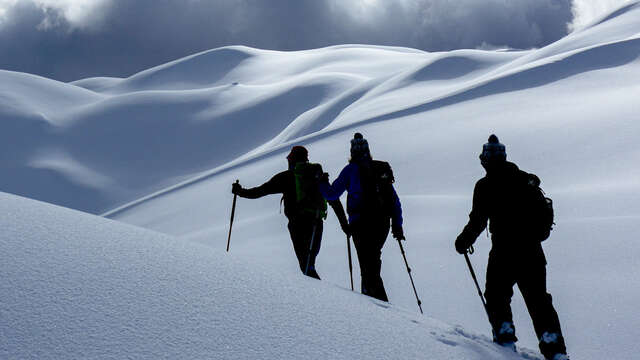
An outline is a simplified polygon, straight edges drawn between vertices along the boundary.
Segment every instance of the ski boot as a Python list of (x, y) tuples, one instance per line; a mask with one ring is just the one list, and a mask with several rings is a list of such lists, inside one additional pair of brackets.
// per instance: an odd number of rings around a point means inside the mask
[(540, 349), (545, 358), (549, 360), (570, 360), (566, 354), (566, 350), (564, 344), (564, 340), (562, 336), (558, 333), (554, 332), (552, 333), (548, 332), (544, 332), (540, 340)]
[(515, 343), (517, 339), (515, 335), (515, 330), (513, 322), (503, 322), (500, 329), (498, 330), (497, 335), (495, 329), (493, 332), (493, 341), (499, 345), (514, 351), (516, 351), (516, 347)]

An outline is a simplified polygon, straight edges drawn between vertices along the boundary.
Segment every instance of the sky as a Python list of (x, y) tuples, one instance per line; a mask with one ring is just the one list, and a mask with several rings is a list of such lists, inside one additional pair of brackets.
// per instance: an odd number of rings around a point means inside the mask
[(141, 70), (205, 50), (228, 45), (241, 45), (274, 50), (300, 50), (349, 43), (355, 43), (411, 47), (428, 51), (443, 51), (462, 48), (512, 48), (525, 49), (544, 46), (564, 36), (573, 29), (581, 27), (627, 0), (398, 0), (85, 0), (0, 0), (0, 69), (27, 72), (63, 81), (99, 76), (127, 77)]

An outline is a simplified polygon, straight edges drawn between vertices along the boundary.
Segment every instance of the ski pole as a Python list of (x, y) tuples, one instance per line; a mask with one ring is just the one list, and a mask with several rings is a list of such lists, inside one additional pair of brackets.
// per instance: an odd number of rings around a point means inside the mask
[(308, 274), (310, 263), (311, 255), (314, 243), (315, 235), (317, 227), (317, 223), (319, 219), (320, 215), (320, 210), (318, 209), (317, 208), (314, 220), (314, 224), (312, 230), (308, 255), (304, 274), (308, 276)]
[[(464, 253), (465, 259), (466, 261), (472, 277), (473, 279), (479, 295), (483, 304), (483, 306), (488, 317), (490, 322), (490, 318), (488, 309), (483, 295), (479, 285), (474, 271), (468, 255), (467, 253)], [(473, 253), (472, 250), (471, 253)]]
[(423, 314), (423, 311), (421, 305), (421, 301), (418, 296), (413, 279), (411, 274), (411, 270), (408, 264), (406, 257), (405, 252), (400, 239), (397, 239), (407, 270), (410, 278), (413, 289), (421, 314)]
[[(234, 218), (235, 210), (236, 206), (237, 194), (234, 194), (232, 206), (232, 208), (230, 220), (230, 225), (227, 244), (226, 251), (229, 252), (230, 242), (232, 229)], [(236, 180), (235, 184), (239, 184), (239, 180)]]
[(352, 272), (352, 260), (351, 253), (350, 238), (347, 234), (347, 242), (348, 256), (349, 266), (350, 276), (351, 290), (354, 291), (353, 277)]

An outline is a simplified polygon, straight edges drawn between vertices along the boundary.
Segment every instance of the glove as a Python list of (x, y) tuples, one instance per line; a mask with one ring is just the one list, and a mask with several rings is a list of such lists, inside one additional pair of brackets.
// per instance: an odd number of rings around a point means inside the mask
[(325, 172), (325, 173), (322, 174), (320, 178), (320, 182), (327, 183), (329, 182), (329, 174)]
[(241, 185), (237, 182), (232, 184), (232, 193), (235, 195), (239, 195), (239, 193), (241, 193), (243, 189)]
[(402, 226), (399, 226), (396, 225), (392, 226), (392, 233), (394, 238), (398, 240), (406, 240), (405, 236), (404, 235)]
[(461, 235), (456, 239), (455, 244), (456, 251), (460, 254), (466, 254), (469, 248), (472, 244), (464, 238), (461, 233)]

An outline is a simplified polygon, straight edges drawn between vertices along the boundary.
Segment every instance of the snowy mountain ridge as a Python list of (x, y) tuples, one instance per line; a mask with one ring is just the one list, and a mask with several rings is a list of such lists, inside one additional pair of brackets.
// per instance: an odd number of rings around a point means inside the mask
[[(1, 165), (16, 174), (1, 184), (5, 190), (95, 213), (99, 213), (215, 168), (223, 169), (229, 162), (275, 151), (293, 142), (305, 142), (368, 123), (401, 117), (507, 91), (543, 85), (570, 75), (616, 65), (597, 56), (617, 48), (627, 52), (616, 63), (623, 64), (633, 59), (638, 30), (635, 25), (638, 3), (634, 2), (599, 22), (542, 49), (514, 52), (463, 50), (444, 53), (427, 53), (412, 49), (350, 45), (289, 53), (252, 49), (238, 46), (211, 50), (150, 69), (125, 79), (105, 78), (86, 79), (67, 84), (32, 76), (2, 71), (0, 92), (3, 106), (0, 116), (7, 121), (6, 128), (21, 135), (3, 138), (4, 147), (14, 152), (13, 159), (2, 159)], [(240, 145), (230, 133), (237, 125), (250, 131)], [(545, 75), (537, 84), (530, 83), (527, 78)], [(210, 144), (217, 144), (219, 155), (211, 154)], [(153, 138), (149, 134), (149, 127), (154, 129)], [(178, 139), (192, 139), (187, 143)]]

